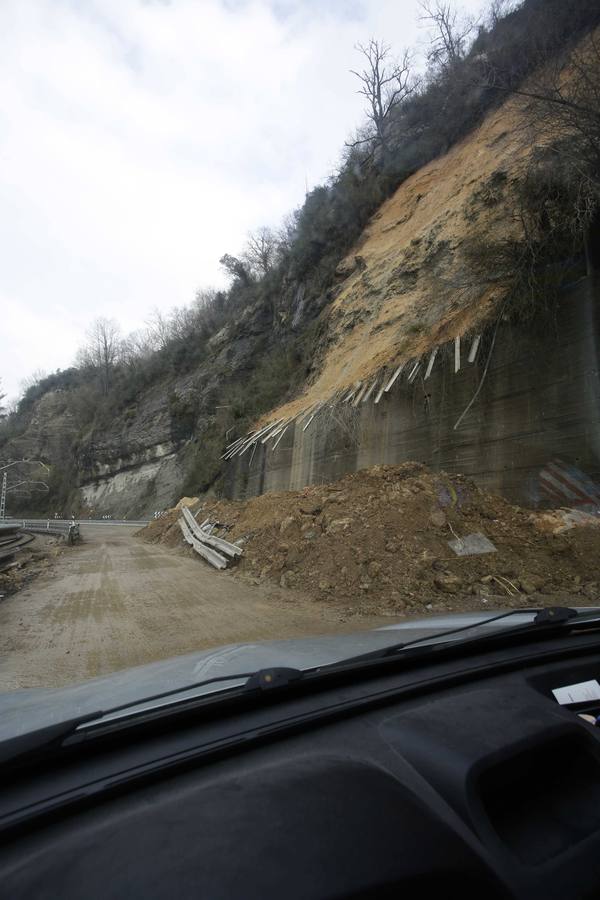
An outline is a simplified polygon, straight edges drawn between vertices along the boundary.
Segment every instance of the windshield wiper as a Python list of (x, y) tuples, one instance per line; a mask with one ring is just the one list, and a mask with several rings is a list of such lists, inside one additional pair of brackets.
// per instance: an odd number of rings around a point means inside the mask
[[(302, 678), (304, 674), (301, 670), (282, 667), (275, 667), (257, 670), (253, 672), (214, 677), (159, 693), (104, 710), (100, 710), (16, 736), (0, 743), (0, 766), (28, 763), (77, 742), (77, 738), (96, 730), (104, 729), (113, 725), (119, 728), (138, 721), (154, 713), (173, 712), (176, 707), (200, 700), (211, 700), (211, 695), (186, 697), (155, 707), (145, 708), (149, 704), (216, 683), (227, 682), (243, 682), (235, 688), (244, 692), (262, 692), (283, 687)], [(131, 714), (118, 717), (118, 713), (127, 713)]]
[[(569, 624), (583, 625), (600, 619), (600, 609), (583, 612), (564, 607), (514, 609), (485, 619), (385, 647), (375, 651), (304, 670), (287, 667), (273, 667), (205, 679), (72, 719), (0, 742), (0, 765), (28, 762), (53, 750), (59, 750), (89, 736), (127, 727), (156, 716), (168, 715), (198, 704), (243, 696), (256, 696), (272, 690), (286, 688), (299, 682), (316, 683), (327, 677), (393, 658), (402, 659), (403, 651), (414, 649), (423, 653), (455, 647), (462, 648), (476, 643), (527, 633), (541, 633)], [(477, 635), (465, 641), (445, 641), (441, 639), (477, 629), (511, 617), (530, 614), (534, 618), (525, 624)], [(234, 685), (222, 692), (188, 696), (190, 692), (217, 683), (229, 683)], [(159, 701), (168, 701), (154, 706)]]
[[(485, 637), (495, 637), (501, 634), (512, 634), (546, 625), (554, 627), (581, 615), (575, 610), (563, 607), (515, 609), (491, 616), (483, 620), (408, 641), (387, 646), (374, 651), (304, 670), (286, 667), (272, 667), (259, 670), (215, 677), (191, 683), (104, 710), (94, 721), (86, 721), (79, 730), (89, 732), (99, 728), (109, 727), (112, 723), (116, 726), (139, 718), (170, 712), (198, 701), (207, 702), (227, 696), (262, 692), (285, 687), (301, 680), (311, 681), (344, 668), (392, 657), (404, 650), (422, 645), (423, 650), (441, 646), (446, 647), (451, 642), (437, 643), (440, 639), (484, 626), (513, 616), (530, 614), (536, 616), (531, 622), (487, 635), (479, 635), (475, 640)], [(223, 692), (215, 692), (218, 696), (207, 694), (189, 696), (190, 692), (216, 683), (231, 683), (232, 687)], [(153, 706), (159, 701), (167, 701)]]
[[(408, 641), (394, 644), (363, 654), (304, 670), (285, 667), (272, 667), (250, 672), (215, 677), (168, 690), (105, 710), (97, 720), (84, 723), (80, 730), (89, 733), (95, 730), (121, 726), (138, 719), (168, 713), (197, 702), (208, 702), (225, 696), (229, 697), (287, 687), (301, 680), (311, 682), (349, 667), (390, 658), (409, 648), (429, 650), (433, 647), (447, 647), (451, 642), (437, 643), (440, 639), (451, 636), (518, 615), (533, 615), (534, 619), (524, 625), (506, 629), (486, 635), (480, 635), (474, 640), (506, 634), (512, 634), (546, 625), (554, 627), (581, 615), (575, 610), (563, 607), (523, 608), (510, 610), (479, 621)], [(218, 692), (218, 697), (211, 695), (189, 696), (189, 692), (220, 682), (233, 684), (224, 693)], [(466, 642), (460, 641), (460, 646), (465, 646)], [(159, 701), (168, 701), (154, 706)]]
[[(588, 621), (588, 615), (567, 607), (546, 607), (544, 608), (523, 608), (515, 609), (468, 624), (403, 642), (399, 642), (374, 651), (348, 658), (319, 670), (328, 669), (389, 658), (400, 652), (413, 647), (417, 649), (419, 644), (423, 650), (452, 646), (466, 646), (476, 641), (520, 634), (548, 626), (552, 628), (563, 625), (573, 619)], [(482, 627), (503, 619), (526, 614), (536, 614), (531, 621), (519, 626), (510, 627), (475, 637), (467, 641), (439, 643), (440, 639)], [(593, 618), (598, 618), (599, 610), (594, 610)]]

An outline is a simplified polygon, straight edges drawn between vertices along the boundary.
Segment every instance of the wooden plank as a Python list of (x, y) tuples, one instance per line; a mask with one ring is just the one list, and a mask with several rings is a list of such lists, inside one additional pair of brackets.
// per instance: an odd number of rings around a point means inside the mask
[(305, 425), (303, 426), (302, 431), (305, 432), (313, 420), (316, 413), (316, 412), (311, 415)]
[(354, 395), (356, 391), (356, 385), (355, 385), (350, 388), (350, 389), (347, 394), (343, 397), (342, 402), (348, 402)]
[(229, 450), (243, 442), (253, 435), (255, 433), (252, 429), (251, 431), (235, 440), (225, 448)]
[(234, 456), (237, 451), (241, 455), (254, 443), (258, 440), (279, 423), (282, 419), (279, 419), (264, 426), (252, 435), (252, 437), (248, 438), (242, 449), (235, 451)]
[(273, 452), (275, 450), (282, 439), (289, 426), (287, 425), (286, 425), (281, 432), (275, 443), (272, 448)]
[(280, 432), (286, 428), (289, 423), (290, 419), (284, 419), (280, 425), (276, 429), (272, 431), (266, 439), (267, 441), (277, 436)]
[(386, 378), (386, 371), (384, 370), (382, 377), (382, 382), (380, 388), (375, 397), (374, 402), (376, 404), (378, 404), (385, 390)]
[(424, 380), (426, 380), (430, 377), (435, 360), (438, 352), (438, 348), (436, 346), (433, 350), (430, 356), (426, 371), (425, 373)]
[(378, 381), (377, 377), (373, 382), (368, 390), (365, 394), (362, 400), (363, 404), (364, 403), (368, 402), (369, 399), (374, 390), (377, 385)]
[(242, 436), (244, 437), (239, 438), (227, 447), (224, 454), (219, 458), (222, 459), (227, 458), (247, 440), (247, 436)]
[(360, 401), (367, 387), (367, 382), (361, 382), (361, 386), (354, 396), (351, 402), (352, 407), (356, 407)]
[(397, 368), (388, 383), (383, 392), (389, 392), (397, 379), (401, 373), (403, 369), (405, 364), (401, 363)]
[(460, 369), (461, 367), (461, 340), (459, 335), (456, 335), (454, 343), (454, 371), (455, 375)]
[(268, 441), (271, 436), (272, 431), (274, 431), (284, 420), (282, 417), (271, 424), (269, 428), (265, 433), (261, 439), (261, 443), (264, 444)]
[(469, 353), (468, 358), (468, 363), (472, 363), (475, 361), (478, 351), (481, 339), (481, 335), (479, 334), (474, 337)]
[(408, 383), (411, 384), (415, 379), (421, 364), (421, 360), (417, 360), (415, 364), (408, 377)]
[(301, 424), (312, 410), (313, 410), (315, 405), (314, 403), (303, 409), (299, 415), (298, 420), (298, 424)]
[(253, 445), (267, 429), (271, 428), (273, 423), (272, 423), (253, 433), (251, 437), (246, 438), (244, 443), (242, 446), (235, 449), (225, 458), (231, 458), (236, 455), (243, 455), (249, 447)]

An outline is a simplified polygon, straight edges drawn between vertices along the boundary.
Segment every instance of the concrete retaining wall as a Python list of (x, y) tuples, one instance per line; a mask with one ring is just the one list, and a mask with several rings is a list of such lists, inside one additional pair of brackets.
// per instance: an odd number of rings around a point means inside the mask
[(376, 406), (371, 400), (354, 410), (346, 404), (318, 414), (305, 433), (300, 425), (289, 429), (275, 451), (262, 445), (256, 451), (249, 469), (249, 454), (231, 461), (226, 490), (230, 497), (244, 497), (268, 491), (297, 489), (306, 485), (334, 480), (348, 472), (376, 464), (418, 460), (437, 470), (462, 473), (474, 478), (481, 485), (531, 507), (551, 504), (540, 488), (539, 471), (556, 458), (600, 480), (600, 385), (599, 372), (600, 316), (600, 289), (589, 277), (583, 279), (566, 291), (555, 315), (537, 319), (530, 327), (503, 325), (499, 328), (487, 376), (476, 403), (456, 430), (455, 424), (478, 387), (489, 351), (491, 331), (484, 336), (476, 362), (468, 366), (463, 348), (463, 367), (457, 375), (453, 370), (453, 345), (440, 348), (431, 377), (426, 381), (419, 377), (409, 386), (405, 373)]

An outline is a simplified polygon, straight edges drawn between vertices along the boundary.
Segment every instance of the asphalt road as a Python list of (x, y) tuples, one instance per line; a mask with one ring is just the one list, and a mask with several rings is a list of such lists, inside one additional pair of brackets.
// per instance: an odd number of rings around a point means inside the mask
[(383, 620), (363, 618), (348, 622), (333, 605), (315, 601), (283, 589), (245, 584), (227, 572), (217, 572), (201, 561), (158, 545), (149, 545), (134, 537), (132, 527), (115, 525), (110, 528), (82, 524), (83, 543), (68, 549), (53, 562), (47, 573), (38, 577), (28, 587), (0, 602), (0, 691), (31, 687), (56, 687), (120, 669), (222, 644), (304, 636), (377, 627)]

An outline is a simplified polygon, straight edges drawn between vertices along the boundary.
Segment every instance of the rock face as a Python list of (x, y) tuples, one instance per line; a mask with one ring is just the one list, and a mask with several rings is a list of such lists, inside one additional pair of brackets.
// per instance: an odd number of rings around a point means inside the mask
[[(81, 424), (73, 407), (69, 389), (48, 391), (35, 402), (28, 415), (25, 429), (0, 447), (4, 458), (41, 458), (69, 483), (69, 509), (94, 515), (145, 516), (171, 506), (179, 499), (183, 488), (197, 469), (208, 484), (219, 472), (219, 460), (230, 422), (220, 417), (224, 393), (230, 385), (247, 381), (261, 355), (306, 326), (318, 311), (319, 305), (308, 299), (302, 285), (290, 283), (273, 321), (272, 314), (262, 304), (247, 307), (236, 321), (230, 322), (209, 340), (203, 363), (186, 372), (163, 375), (137, 394), (131, 402), (92, 427)], [(211, 459), (207, 472), (202, 468), (204, 458)], [(206, 441), (214, 442), (207, 452)]]
[[(521, 503), (540, 505), (538, 473), (554, 457), (577, 466), (591, 477), (600, 477), (600, 412), (598, 279), (582, 278), (569, 292), (551, 327), (533, 333), (501, 323), (485, 330), (505, 288), (497, 272), (483, 278), (472, 265), (474, 243), (512, 241), (517, 235), (512, 190), (532, 149), (517, 99), (494, 110), (471, 134), (408, 178), (376, 213), (347, 257), (339, 262), (330, 285), (316, 291), (291, 280), (269, 305), (251, 304), (208, 340), (202, 364), (183, 374), (173, 362), (167, 374), (138, 393), (131, 405), (91, 431), (81, 428), (69, 407), (67, 392), (49, 392), (37, 402), (25, 432), (1, 449), (8, 456), (38, 456), (63, 469), (79, 492), (79, 504), (97, 514), (144, 515), (172, 505), (183, 492), (210, 491), (220, 476), (229, 497), (245, 497), (269, 491), (297, 489), (375, 464), (417, 460), (452, 473), (463, 473)], [(261, 422), (288, 419), (310, 407), (315, 412), (310, 422), (291, 421), (278, 441), (226, 463), (218, 462), (231, 433), (238, 438), (237, 422), (218, 412), (231, 403), (226, 390), (246, 384), (266, 350), (317, 321), (309, 340), (310, 358), (304, 359), (305, 388)], [(352, 526), (341, 516), (328, 516), (308, 529), (308, 534), (343, 533)], [(355, 383), (362, 385), (354, 403), (338, 402)], [(401, 362), (406, 367), (390, 391), (382, 392)], [(437, 510), (431, 526), (443, 524), (445, 512)], [(469, 356), (475, 337), (481, 338), (477, 354)], [(269, 395), (269, 405), (286, 399)], [(304, 528), (305, 523), (292, 523), (289, 530)]]

